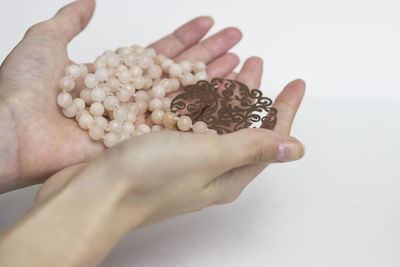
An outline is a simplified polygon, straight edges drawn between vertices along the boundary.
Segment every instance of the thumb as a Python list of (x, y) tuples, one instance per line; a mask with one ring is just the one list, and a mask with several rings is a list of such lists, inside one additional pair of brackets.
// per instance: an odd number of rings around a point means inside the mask
[(33, 36), (31, 35), (50, 33), (56, 36), (60, 41), (66, 45), (87, 26), (94, 12), (95, 6), (95, 0), (78, 0), (65, 6), (58, 11), (54, 17), (49, 20), (39, 23), (34, 25), (27, 31), (26, 36)]

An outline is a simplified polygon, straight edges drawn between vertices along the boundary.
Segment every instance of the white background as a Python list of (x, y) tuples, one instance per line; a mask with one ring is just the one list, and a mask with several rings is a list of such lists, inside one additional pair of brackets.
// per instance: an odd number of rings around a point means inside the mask
[[(258, 176), (234, 204), (213, 207), (135, 231), (122, 240), (106, 259), (102, 266), (298, 266), (383, 267), (400, 266), (400, 175), (398, 170), (400, 145), (400, 28), (400, 1), (381, 0), (291, 1), (284, 0), (256, 1), (175, 0), (165, 1), (123, 1), (99, 0), (93, 20), (83, 34), (79, 35), (69, 46), (71, 58), (79, 62), (91, 61), (104, 50), (135, 43), (145, 45), (168, 33), (184, 22), (198, 15), (212, 15), (216, 22), (212, 33), (227, 26), (237, 26), (243, 31), (244, 39), (232, 50), (243, 58), (255, 55), (264, 57), (265, 69), (262, 89), (268, 96), (275, 97), (283, 86), (292, 79), (300, 77), (307, 81), (307, 93), (294, 125), (293, 135), (303, 141), (307, 149), (306, 157), (299, 162), (271, 166)], [(0, 59), (3, 60), (31, 24), (49, 18), (67, 1), (2, 0), (0, 11)], [(0, 195), (0, 230), (4, 229), (23, 215), (29, 207), (38, 186)]]

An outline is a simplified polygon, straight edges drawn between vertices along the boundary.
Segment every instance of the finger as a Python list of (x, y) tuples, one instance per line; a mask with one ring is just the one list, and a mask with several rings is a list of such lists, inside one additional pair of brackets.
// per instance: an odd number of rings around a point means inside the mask
[(247, 185), (262, 171), (269, 162), (279, 161), (284, 162), (298, 160), (304, 155), (303, 145), (295, 138), (280, 134), (275, 135), (273, 131), (265, 129), (244, 129), (232, 134), (224, 135), (227, 136), (231, 135), (232, 139), (226, 141), (230, 148), (226, 147), (226, 158), (231, 160), (231, 166), (234, 167), (225, 172), (217, 178), (213, 180), (206, 186), (206, 191), (217, 202), (213, 204), (222, 204), (229, 203), (236, 199)]
[(257, 89), (260, 87), (263, 69), (263, 62), (261, 58), (257, 57), (249, 57), (245, 62), (237, 77), (237, 80), (247, 85), (250, 90), (253, 89)]
[(223, 135), (215, 136), (215, 145), (219, 152), (210, 156), (212, 162), (215, 162), (216, 166), (220, 166), (216, 170), (219, 174), (219, 175), (229, 170), (250, 164), (253, 165), (279, 160), (280, 161), (290, 161), (299, 159), (302, 155), (302, 146), (299, 141), (289, 136), (265, 129), (255, 129), (246, 128), (238, 131)]
[(234, 72), (232, 72), (228, 74), (223, 78), (225, 79), (236, 80), (238, 75), (238, 73)]
[(297, 79), (288, 84), (282, 91), (276, 99), (273, 106), (278, 110), (277, 117), (277, 122), (273, 130), (280, 133), (289, 135), (290, 133), (291, 127), (298, 109), (300, 105), (305, 92), (305, 83), (302, 79)]
[(202, 16), (194, 19), (185, 24), (173, 32), (173, 33), (150, 45), (150, 47), (154, 48), (158, 53), (163, 55), (169, 58), (173, 58), (187, 49), (199, 41), (209, 30), (212, 26), (214, 22), (212, 18), (207, 16)]
[(93, 14), (95, 7), (95, 0), (78, 0), (60, 9), (54, 17), (49, 21), (55, 24), (57, 32), (59, 33), (60, 39), (61, 37), (66, 45), (68, 43), (85, 28), (89, 22)]
[(212, 78), (217, 77), (224, 77), (228, 74), (232, 72), (234, 68), (238, 65), (240, 61), (239, 57), (235, 54), (231, 53), (227, 53), (209, 63), (207, 67), (207, 71), (208, 77)]
[(204, 61), (206, 64), (225, 53), (237, 43), (239, 42), (242, 37), (242, 33), (237, 28), (231, 27), (223, 30), (217, 33), (203, 41), (195, 45), (182, 53), (175, 58), (174, 57), (174, 61), (179, 62), (183, 60), (187, 60), (191, 62)]

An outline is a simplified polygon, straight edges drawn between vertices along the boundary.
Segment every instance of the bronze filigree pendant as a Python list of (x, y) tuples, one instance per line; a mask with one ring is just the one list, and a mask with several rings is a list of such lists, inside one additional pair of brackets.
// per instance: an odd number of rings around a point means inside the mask
[(257, 89), (250, 90), (246, 85), (240, 82), (233, 80), (215, 78), (210, 82), (203, 80), (199, 81), (195, 84), (183, 87), (184, 92), (176, 96), (171, 103), (171, 111), (181, 115), (187, 115), (192, 119), (193, 123), (197, 121), (202, 121), (206, 123), (209, 129), (214, 129), (220, 134), (227, 133), (241, 129), (250, 127), (255, 128), (257, 123), (262, 128), (273, 129), (277, 121), (277, 110), (272, 107), (272, 99), (262, 96), (262, 92)]

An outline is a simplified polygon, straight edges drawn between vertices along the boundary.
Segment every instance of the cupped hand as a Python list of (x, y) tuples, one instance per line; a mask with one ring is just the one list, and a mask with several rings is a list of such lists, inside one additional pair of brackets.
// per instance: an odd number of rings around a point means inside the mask
[[(43, 182), (50, 175), (68, 166), (89, 160), (104, 150), (104, 146), (99, 142), (93, 142), (88, 136), (87, 132), (80, 129), (75, 121), (64, 117), (56, 104), (56, 96), (59, 91), (58, 82), (63, 75), (66, 66), (71, 63), (67, 50), (68, 43), (80, 32), (86, 27), (94, 11), (94, 0), (80, 0), (61, 9), (53, 18), (35, 25), (28, 30), (22, 40), (8, 56), (1, 66), (0, 73), (0, 106), (2, 133), (0, 145), (0, 193), (21, 187)], [(235, 28), (227, 28), (215, 34), (204, 40), (200, 41), (212, 26), (213, 20), (209, 17), (199, 17), (194, 19), (160, 40), (150, 45), (158, 52), (178, 62), (183, 60), (196, 61), (204, 61), (207, 65), (209, 77), (224, 77), (233, 71), (239, 62), (238, 57), (234, 54), (226, 52), (242, 38), (239, 30)], [(256, 59), (250, 59), (247, 64), (255, 64)]]

